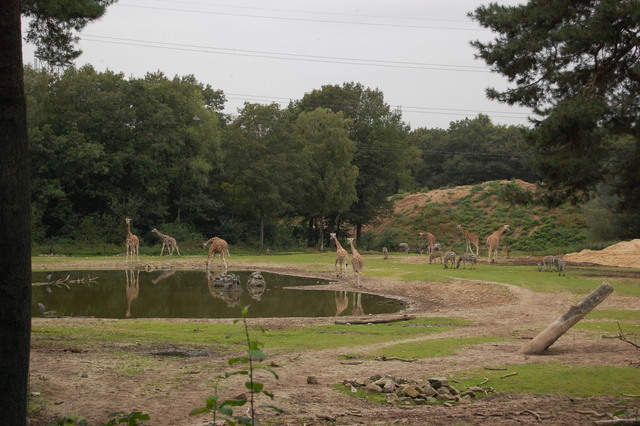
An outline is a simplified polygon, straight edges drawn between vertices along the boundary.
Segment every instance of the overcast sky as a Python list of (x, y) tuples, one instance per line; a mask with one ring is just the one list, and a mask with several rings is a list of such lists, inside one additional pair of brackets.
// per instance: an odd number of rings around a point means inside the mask
[[(489, 41), (495, 36), (469, 19), (467, 13), (490, 1), (469, 0), (190, 0), (118, 0), (100, 21), (87, 26), (81, 34), (80, 48), (83, 52), (75, 65), (91, 64), (99, 71), (110, 70), (124, 73), (126, 77), (142, 77), (148, 72), (162, 71), (167, 77), (194, 75), (198, 81), (224, 91), (228, 101), (226, 112), (234, 115), (244, 102), (286, 104), (323, 85), (358, 82), (367, 87), (381, 90), (389, 106), (401, 109), (403, 120), (413, 128), (448, 128), (450, 122), (475, 117), (481, 112), (489, 115), (494, 123), (508, 125), (527, 124), (528, 110), (510, 107), (487, 99), (485, 93), (487, 86), (502, 88), (508, 86), (505, 78), (490, 71), (483, 61), (474, 58), (475, 51), (468, 43), (473, 40)], [(24, 45), (24, 62), (33, 62), (33, 46)], [(517, 0), (498, 0), (500, 4), (522, 4)]]

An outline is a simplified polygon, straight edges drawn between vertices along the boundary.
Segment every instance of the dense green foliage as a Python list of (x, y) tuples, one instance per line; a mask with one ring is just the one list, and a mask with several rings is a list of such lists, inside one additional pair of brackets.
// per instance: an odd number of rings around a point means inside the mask
[[(329, 232), (359, 234), (360, 227), (391, 210), (389, 195), (427, 185), (447, 185), (481, 181), (486, 178), (530, 178), (521, 150), (522, 128), (494, 126), (486, 116), (453, 124), (449, 131), (441, 131), (442, 138), (430, 138), (429, 131), (410, 132), (397, 111), (390, 110), (381, 92), (350, 83), (339, 86), (325, 86), (282, 109), (276, 105), (246, 104), (233, 119), (220, 114), (226, 100), (223, 93), (197, 81), (193, 76), (168, 78), (160, 72), (146, 74), (145, 78), (128, 78), (110, 71), (98, 72), (89, 65), (78, 69), (70, 67), (59, 74), (27, 67), (25, 76), (32, 161), (33, 238), (44, 250), (68, 240), (79, 253), (87, 247), (104, 254), (121, 246), (126, 230), (123, 217), (132, 217), (132, 232), (140, 237), (143, 247), (157, 244), (158, 238), (149, 231), (155, 228), (195, 247), (198, 240), (215, 235), (254, 249), (313, 246), (322, 248)], [(438, 152), (455, 145), (455, 158), (441, 168)]]
[(564, 0), (556, 1), (532, 0), (523, 5), (505, 6), (494, 3), (479, 7), (471, 16), (483, 26), (497, 32), (497, 37), (490, 42), (473, 41), (479, 55), (496, 71), (507, 77), (512, 86), (503, 91), (488, 89), (488, 97), (510, 104), (518, 104), (532, 108), (540, 117), (529, 137), (537, 169), (544, 177), (554, 201), (583, 200), (602, 183), (607, 183), (610, 193), (620, 196), (616, 206), (623, 214), (619, 219), (628, 225), (621, 238), (636, 237), (640, 231), (640, 180), (637, 172), (640, 165), (640, 0)]
[(528, 164), (531, 160), (531, 154), (526, 150), (525, 139), (526, 129), (522, 127), (494, 125), (488, 117), (481, 114), (474, 120), (467, 119), (451, 123), (449, 130), (435, 129), (417, 129), (410, 134), (411, 143), (415, 145), (421, 156), (415, 171), (415, 179), (420, 188), (429, 188), (434, 189), (461, 185), (474, 184), (497, 179), (514, 178), (532, 182), (539, 180), (541, 176), (535, 173)]

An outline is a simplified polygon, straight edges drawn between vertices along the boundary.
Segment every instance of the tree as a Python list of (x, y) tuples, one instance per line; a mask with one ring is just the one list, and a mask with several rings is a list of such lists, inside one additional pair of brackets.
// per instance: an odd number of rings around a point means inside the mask
[(265, 223), (278, 217), (287, 207), (292, 198), (291, 193), (296, 192), (297, 184), (295, 180), (299, 179), (300, 153), (296, 148), (288, 127), (289, 122), (277, 104), (264, 105), (245, 103), (237, 118), (229, 125), (223, 145), (225, 156), (225, 173), (230, 186), (229, 191), (230, 201), (236, 211), (242, 211), (253, 217), (257, 217), (259, 224), (260, 251), (263, 249), (265, 233)]
[[(59, 63), (64, 63), (69, 59), (63, 54), (72, 50), (72, 44), (68, 37), (56, 38), (52, 30), (58, 25), (39, 25), (51, 17), (59, 18), (72, 11), (77, 11), (74, 5), (85, 4), (95, 4), (100, 6), (84, 21), (75, 20), (74, 30), (79, 30), (88, 22), (104, 13), (104, 7), (109, 1), (64, 2), (57, 8), (47, 9), (45, 5), (53, 6), (56, 1), (35, 1), (5, 0), (0, 2), (0, 49), (4, 57), (0, 64), (0, 208), (0, 233), (3, 237), (3, 242), (0, 246), (0, 339), (0, 386), (3, 390), (0, 406), (4, 423), (14, 425), (25, 425), (27, 421), (27, 394), (31, 314), (31, 241), (30, 174), (27, 131), (26, 103), (24, 90), (21, 30), (21, 11), (33, 18), (31, 32), (42, 35), (42, 45), (55, 45), (61, 57)], [(73, 34), (69, 28), (63, 35)], [(76, 18), (87, 15), (76, 13)], [(61, 18), (60, 23), (69, 21)]]
[[(133, 216), (136, 223), (150, 228), (165, 223), (209, 217), (211, 182), (220, 170), (220, 134), (219, 115), (211, 98), (215, 91), (197, 82), (193, 76), (168, 78), (159, 72), (147, 74), (143, 79), (125, 79), (122, 73), (98, 72), (91, 65), (77, 69), (71, 66), (59, 74), (25, 68), (25, 90), (28, 94), (29, 126), (32, 164), (33, 204), (35, 220), (47, 237), (78, 237), (73, 233), (84, 227), (83, 222), (99, 221), (122, 223), (123, 216)], [(121, 241), (121, 236), (114, 227), (107, 227), (115, 232), (109, 242)]]
[(320, 226), (320, 250), (323, 250), (324, 236), (324, 220), (327, 215), (343, 213), (358, 199), (355, 188), (358, 169), (352, 162), (356, 147), (354, 142), (349, 139), (347, 128), (351, 121), (344, 119), (342, 113), (333, 113), (323, 108), (319, 108), (313, 111), (300, 113), (296, 121), (297, 138), (301, 141), (304, 166), (308, 173), (303, 180), (303, 187), (299, 199), (300, 210), (310, 217), (318, 217)]
[[(561, 202), (566, 200), (579, 201), (585, 200), (600, 182), (609, 183), (621, 200), (618, 208), (640, 215), (640, 180), (637, 171), (640, 167), (640, 24), (640, 0), (560, 0), (556, 1), (532, 0), (525, 5), (503, 6), (494, 3), (477, 8), (470, 16), (483, 26), (497, 32), (499, 36), (490, 42), (473, 41), (472, 45), (478, 50), (478, 56), (491, 65), (493, 70), (504, 75), (512, 85), (504, 91), (488, 88), (488, 96), (501, 102), (529, 107), (540, 116), (531, 135), (530, 144), (534, 149), (539, 170), (543, 173), (553, 200)], [(636, 235), (640, 230), (640, 220), (635, 220), (635, 229), (630, 229), (629, 235)]]
[(466, 119), (450, 123), (448, 130), (436, 129), (427, 130), (419, 129), (411, 133), (411, 140), (419, 144), (425, 169), (420, 170), (416, 180), (426, 187), (433, 188), (481, 183), (485, 181), (516, 178), (532, 181), (537, 177), (528, 164), (531, 158), (524, 141), (524, 128), (512, 126), (494, 125), (488, 116), (481, 114), (473, 119)]
[(408, 147), (406, 136), (409, 130), (401, 120), (401, 114), (390, 109), (381, 91), (365, 88), (359, 83), (346, 83), (342, 86), (328, 85), (307, 94), (294, 106), (302, 111), (311, 111), (319, 107), (327, 108), (334, 113), (341, 111), (350, 122), (348, 129), (350, 139), (356, 142), (357, 149), (354, 158), (354, 163), (359, 171), (356, 186), (358, 201), (352, 205), (348, 214), (349, 220), (356, 225), (357, 238), (360, 239), (362, 225), (391, 209), (391, 204), (388, 200), (389, 196), (397, 192), (401, 181), (407, 180), (406, 167), (412, 152)]

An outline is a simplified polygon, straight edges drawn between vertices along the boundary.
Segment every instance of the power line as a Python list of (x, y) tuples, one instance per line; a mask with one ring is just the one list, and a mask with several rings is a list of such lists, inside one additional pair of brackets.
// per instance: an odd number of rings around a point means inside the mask
[(435, 64), (411, 62), (364, 59), (300, 54), (225, 48), (187, 44), (160, 42), (155, 41), (94, 35), (87, 34), (82, 36), (82, 40), (86, 41), (161, 49), (238, 56), (300, 61), (369, 66), (446, 71), (490, 73), (486, 67), (448, 64)]
[[(209, 6), (225, 8), (257, 10), (272, 12), (298, 13), (316, 15), (343, 16), (366, 18), (385, 19), (393, 19), (415, 21), (426, 21), (449, 22), (460, 22), (469, 23), (469, 20), (453, 19), (423, 18), (419, 17), (396, 16), (376, 15), (357, 13), (326, 12), (316, 11), (309, 11), (297, 9), (264, 8), (260, 7), (219, 4), (215, 4), (189, 1), (185, 2), (170, 0), (155, 0), (167, 3), (188, 4), (203, 6)], [(122, 5), (122, 3), (117, 3), (117, 5)]]
[(191, 13), (210, 15), (242, 17), (265, 19), (290, 21), (309, 22), (352, 25), (384, 27), (423, 29), (453, 30), (460, 31), (474, 31), (476, 32), (488, 30), (481, 28), (470, 28), (448, 27), (434, 26), (414, 25), (400, 24), (380, 23), (349, 21), (343, 21), (320, 19), (299, 18), (278, 16), (272, 16), (253, 14), (248, 14), (224, 12), (216, 12), (174, 8), (168, 8), (152, 6), (143, 6), (119, 4), (119, 6), (124, 7), (174, 12)]
[[(486, 110), (473, 110), (449, 108), (415, 106), (393, 105), (392, 107), (398, 108), (403, 113), (432, 114), (458, 116), (466, 116), (470, 114), (486, 114), (492, 117), (518, 119), (526, 118), (532, 114), (521, 112)], [(291, 98), (260, 95), (231, 93), (225, 93), (225, 98), (230, 99), (263, 102), (270, 101), (281, 104), (287, 104), (295, 99)]]

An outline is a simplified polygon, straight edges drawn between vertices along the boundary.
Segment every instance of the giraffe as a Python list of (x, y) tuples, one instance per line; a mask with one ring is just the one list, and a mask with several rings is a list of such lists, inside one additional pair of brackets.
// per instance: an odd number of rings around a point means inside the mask
[(139, 260), (139, 238), (131, 232), (131, 219), (128, 217), (126, 217), (125, 221), (127, 225), (126, 251), (126, 261), (128, 261), (130, 256), (132, 262), (134, 254)]
[(419, 236), (422, 237), (426, 237), (428, 246), (427, 245), (428, 250), (428, 254), (431, 254), (434, 250), (434, 246), (436, 242), (436, 238), (433, 233), (427, 232), (419, 232)]
[(466, 253), (473, 253), (472, 247), (470, 246), (475, 245), (476, 249), (476, 256), (480, 255), (479, 254), (479, 239), (477, 235), (470, 233), (465, 231), (459, 223), (457, 227), (463, 234), (465, 236), (466, 244)]
[(204, 243), (202, 247), (206, 247), (210, 243), (206, 265), (209, 270), (212, 261), (215, 257), (216, 254), (220, 254), (221, 260), (221, 265), (224, 264), (225, 271), (229, 267), (227, 266), (226, 257), (230, 257), (230, 255), (228, 247), (228, 243), (224, 240), (218, 237), (213, 237)]
[(155, 227), (151, 232), (156, 233), (162, 240), (162, 247), (160, 256), (162, 256), (163, 252), (166, 246), (170, 257), (175, 249), (180, 256), (179, 250), (176, 239), (168, 235), (160, 233)]
[(351, 248), (352, 256), (352, 267), (357, 276), (357, 285), (360, 286), (360, 275), (363, 269), (364, 265), (364, 261), (362, 257), (355, 247), (353, 242), (355, 238), (347, 238)]
[[(337, 251), (336, 252), (336, 258), (335, 262), (336, 276), (340, 277), (341, 276), (346, 276), (346, 271), (348, 264), (348, 252), (342, 247), (337, 238), (335, 233), (330, 233), (330, 239), (333, 239), (335, 242)], [(338, 263), (340, 268), (340, 272), (338, 272)]]
[(489, 236), (486, 240), (486, 244), (488, 251), (489, 262), (492, 263), (496, 260), (498, 249), (499, 242), (502, 234), (509, 229), (509, 225), (503, 225), (502, 227)]

